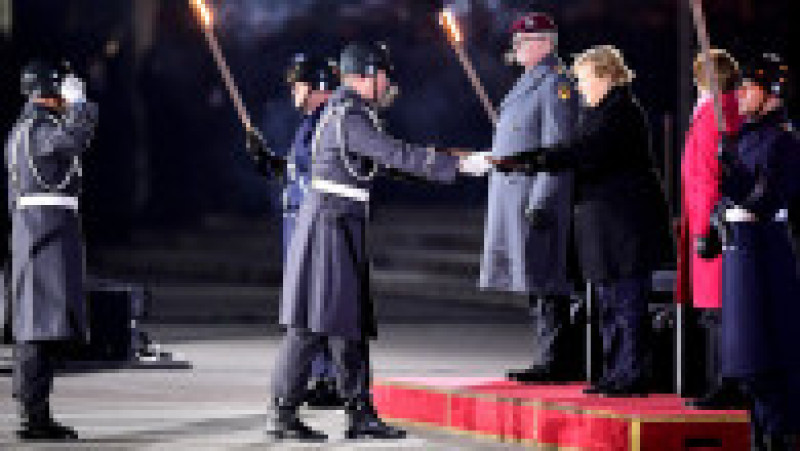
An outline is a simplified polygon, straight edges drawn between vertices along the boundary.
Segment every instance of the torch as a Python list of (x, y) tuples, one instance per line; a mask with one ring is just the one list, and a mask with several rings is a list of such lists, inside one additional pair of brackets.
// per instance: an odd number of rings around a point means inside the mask
[(248, 131), (253, 130), (252, 123), (243, 101), (242, 97), (236, 85), (213, 29), (213, 15), (203, 0), (189, 0), (192, 5), (198, 12), (202, 21), (202, 29), (211, 52), (222, 77), (225, 86), (237, 112), (241, 122)]
[(474, 90), (482, 104), (488, 116), (494, 125), (497, 121), (497, 114), (486, 91), (483, 86), (463, 46), (463, 36), (459, 29), (452, 11), (447, 8), (440, 13), (439, 22), (446, 30), (450, 38), (451, 45), (455, 52)]

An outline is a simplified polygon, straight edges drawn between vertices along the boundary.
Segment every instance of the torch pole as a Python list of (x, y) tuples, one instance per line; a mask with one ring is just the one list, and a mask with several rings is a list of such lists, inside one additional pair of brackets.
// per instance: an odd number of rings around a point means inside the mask
[(463, 46), (458, 43), (453, 43), (452, 46), (472, 86), (493, 125), (497, 123), (497, 114), (486, 91), (479, 78)]
[(242, 123), (248, 130), (252, 129), (252, 123), (243, 101), (242, 97), (236, 85), (231, 72), (214, 33), (209, 26), (203, 25), (203, 31), (214, 59), (222, 77), (225, 86)]

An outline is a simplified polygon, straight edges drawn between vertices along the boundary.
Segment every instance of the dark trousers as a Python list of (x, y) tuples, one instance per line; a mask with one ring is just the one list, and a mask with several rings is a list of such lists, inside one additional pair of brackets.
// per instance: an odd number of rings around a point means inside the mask
[(645, 373), (645, 333), (646, 329), (648, 280), (644, 278), (626, 278), (597, 285), (598, 309), (603, 352), (603, 373), (598, 382), (603, 385), (624, 386), (642, 381)]
[(50, 417), (49, 398), (52, 391), (55, 371), (63, 344), (59, 342), (27, 342), (16, 344), (14, 351), (15, 362), (13, 386), (14, 396), (20, 405), (23, 420), (31, 422), (45, 421)]
[(800, 434), (800, 368), (761, 375), (743, 380), (743, 385), (746, 391), (753, 398), (753, 405), (751, 411), (753, 429), (759, 433), (778, 436), (783, 435), (795, 435)]
[(534, 354), (533, 361), (535, 365), (543, 367), (550, 371), (567, 376), (575, 374), (580, 370), (580, 365), (576, 365), (571, 362), (582, 362), (582, 359), (575, 359), (575, 352), (574, 345), (578, 344), (575, 336), (576, 329), (571, 320), (571, 298), (564, 296), (530, 296), (529, 305), (534, 338)]
[(283, 405), (298, 405), (302, 402), (311, 373), (313, 360), (324, 350), (328, 349), (333, 360), (338, 388), (342, 397), (348, 401), (369, 401), (371, 377), (370, 373), (368, 343), (364, 340), (351, 340), (339, 337), (316, 334), (304, 329), (288, 328), (280, 347), (272, 380), (272, 394)]
[(702, 330), (705, 345), (704, 386), (704, 392), (708, 392), (713, 390), (722, 386), (720, 359), (721, 329), (721, 309), (706, 308), (708, 309), (699, 309), (698, 316), (698, 323)]

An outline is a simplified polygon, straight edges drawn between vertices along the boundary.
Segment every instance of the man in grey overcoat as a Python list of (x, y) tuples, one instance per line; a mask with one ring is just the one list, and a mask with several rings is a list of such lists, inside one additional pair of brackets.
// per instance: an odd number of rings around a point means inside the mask
[(557, 28), (552, 18), (539, 12), (522, 15), (512, 26), (513, 48), (510, 56), (526, 70), (505, 98), (500, 108), (491, 151), (474, 154), (466, 162), (473, 175), (489, 174), (488, 210), (479, 285), (481, 289), (507, 291), (529, 296), (534, 336), (533, 347), (536, 351), (531, 368), (509, 372), (509, 378), (525, 382), (571, 380), (579, 376), (576, 355), (583, 355), (569, 344), (576, 343), (576, 327), (570, 327), (571, 294), (573, 287), (568, 276), (568, 252), (571, 222), (572, 174), (539, 172), (535, 175), (505, 174), (491, 170), (484, 157), (502, 158), (531, 148), (555, 145), (570, 139), (577, 123), (579, 106), (572, 82), (555, 53), (557, 41)]
[(276, 414), (275, 428), (269, 433), (278, 439), (323, 440), (327, 437), (303, 424), (296, 415), (309, 375), (312, 360), (325, 345), (329, 348), (335, 363), (338, 388), (345, 401), (348, 418), (347, 438), (403, 438), (406, 432), (384, 424), (375, 412), (370, 394), (370, 371), (367, 340), (376, 334), (369, 288), (368, 261), (365, 247), (370, 191), (374, 179), (381, 168), (393, 169), (438, 182), (453, 182), (458, 170), (459, 158), (449, 153), (397, 140), (383, 132), (377, 109), (387, 106), (396, 91), (391, 83), (392, 67), (385, 46), (355, 43), (345, 47), (340, 58), (342, 85), (328, 101), (316, 129), (311, 152), (311, 188), (299, 211), (289, 247), (282, 288), (280, 322), (287, 329), (278, 354), (272, 385)]
[(81, 156), (88, 147), (95, 128), (97, 112), (96, 105), (86, 101), (83, 81), (69, 74), (59, 65), (35, 60), (23, 69), (22, 88), (28, 100), (7, 142), (5, 156), (8, 173), (9, 209), (12, 220), (10, 291), (15, 348), (14, 393), (20, 405), (22, 425), (16, 434), (22, 439), (47, 439), (56, 440), (77, 438), (75, 431), (52, 420), (49, 404), (55, 367), (66, 343), (85, 340), (88, 334), (84, 296), (84, 253), (78, 208), (81, 178)]

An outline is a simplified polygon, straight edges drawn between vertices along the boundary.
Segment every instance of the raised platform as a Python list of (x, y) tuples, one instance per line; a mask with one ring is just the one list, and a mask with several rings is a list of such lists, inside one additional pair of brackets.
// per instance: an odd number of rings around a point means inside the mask
[(747, 411), (707, 411), (686, 409), (680, 396), (662, 394), (630, 398), (610, 398), (582, 394), (583, 384), (561, 385), (526, 385), (490, 378), (395, 378), (376, 381), (373, 389), (377, 408), (382, 416), (390, 421), (440, 429), (502, 441), (554, 449), (633, 451), (659, 451), (712, 449), (729, 451), (748, 450), (749, 431)]

